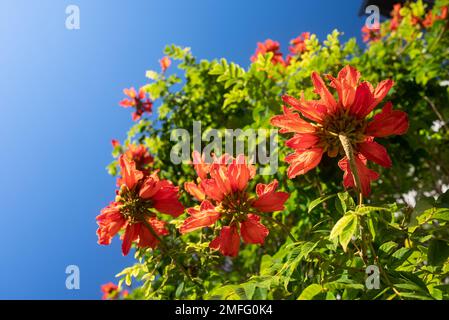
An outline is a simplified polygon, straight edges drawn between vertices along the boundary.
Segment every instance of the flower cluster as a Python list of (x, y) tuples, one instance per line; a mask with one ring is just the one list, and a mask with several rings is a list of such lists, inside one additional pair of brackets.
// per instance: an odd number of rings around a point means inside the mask
[(401, 8), (401, 5), (402, 4), (398, 3), (393, 6), (393, 9), (391, 13), (390, 30), (394, 31), (395, 29), (396, 31), (399, 26), (400, 22), (402, 21), (402, 17), (400, 12)]
[(198, 184), (194, 182), (185, 183), (185, 190), (202, 202), (199, 206), (188, 208), (187, 211), (190, 216), (186, 219), (180, 229), (183, 234), (214, 225), (220, 220), (222, 226), (220, 232), (216, 238), (210, 242), (210, 248), (218, 250), (224, 255), (233, 257), (238, 255), (240, 244), (240, 236), (246, 244), (263, 244), (269, 231), (260, 221), (260, 214), (283, 210), (285, 201), (290, 197), (288, 193), (276, 191), (279, 182), (275, 180), (268, 184), (259, 183), (256, 187), (256, 196), (252, 196), (247, 189), (250, 180), (254, 178), (255, 172), (254, 166), (248, 163), (242, 154), (234, 158), (227, 155), (215, 159), (210, 165), (205, 162), (205, 155), (201, 156), (197, 151), (193, 153), (194, 167), (198, 175)]
[(123, 298), (127, 297), (129, 293), (128, 292), (127, 290), (121, 290), (118, 286), (111, 282), (110, 282), (101, 286), (101, 290), (103, 294), (102, 299), (105, 300), (118, 300), (119, 298)]
[(114, 149), (114, 153), (117, 148), (119, 152), (124, 154), (128, 159), (134, 161), (136, 166), (136, 169), (145, 173), (145, 174), (149, 174), (151, 168), (149, 167), (153, 164), (154, 160), (153, 156), (149, 152), (145, 145), (141, 144), (137, 145), (138, 144), (130, 143), (126, 144), (126, 149), (122, 147), (118, 140), (112, 139), (111, 143)]
[[(418, 16), (412, 13), (415, 11), (411, 8), (407, 7), (403, 10), (402, 3), (398, 3), (393, 6), (393, 9), (390, 14), (391, 15), (391, 19), (389, 23), (389, 31), (396, 31), (404, 20), (408, 21), (412, 26), (416, 26), (423, 29), (427, 29), (431, 28), (436, 21), (443, 20), (447, 19), (448, 13), (448, 8), (446, 5), (438, 10), (438, 14), (433, 11), (435, 10), (428, 10), (424, 16)], [(379, 25), (378, 27), (370, 28), (365, 25), (361, 30), (362, 32), (362, 38), (364, 42), (374, 42), (379, 40), (386, 35), (387, 30), (383, 29), (381, 30)]]
[(128, 159), (134, 161), (137, 170), (139, 170), (145, 173), (145, 174), (149, 174), (150, 170), (149, 165), (153, 164), (154, 160), (153, 156), (149, 153), (147, 148), (144, 145), (140, 144), (138, 145), (130, 143), (132, 144), (128, 144), (128, 147), (124, 154)]
[(444, 6), (441, 10), (440, 14), (436, 14), (431, 11), (433, 10), (428, 11), (424, 19), (420, 22), (421, 24), (424, 28), (431, 28), (436, 21), (444, 20), (447, 18), (448, 14), (448, 7), (446, 6)]
[(136, 91), (133, 87), (123, 90), (124, 94), (129, 97), (120, 101), (119, 105), (125, 108), (133, 107), (136, 110), (132, 114), (132, 120), (135, 121), (139, 120), (144, 113), (151, 113), (152, 111), (153, 102), (148, 98), (146, 97), (146, 93), (143, 88), (140, 88), (138, 94)]
[(257, 48), (253, 56), (251, 56), (251, 61), (254, 62), (256, 61), (259, 55), (264, 54), (271, 52), (273, 55), (271, 62), (274, 64), (279, 64), (285, 67), (289, 65), (293, 57), (298, 56), (307, 51), (306, 41), (310, 39), (310, 32), (303, 32), (302, 34), (295, 38), (291, 40), (289, 48), (290, 54), (289, 53), (285, 59), (283, 54), (280, 50), (280, 43), (276, 41), (269, 39), (265, 40), (265, 42), (257, 42)]
[(136, 169), (136, 163), (125, 155), (121, 155), (119, 159), (119, 163), (121, 170), (121, 177), (119, 181), (120, 186), (115, 201), (102, 210), (100, 215), (96, 216), (98, 227), (97, 231), (98, 239), (98, 243), (104, 245), (109, 245), (112, 239), (120, 230), (124, 230), (122, 237), (122, 251), (123, 255), (127, 255), (134, 241), (138, 247), (148, 247), (155, 248), (159, 241), (159, 237), (169, 233), (163, 220), (159, 220), (156, 214), (157, 212), (176, 217), (184, 212), (184, 206), (179, 202), (178, 193), (178, 187), (175, 187), (169, 180), (161, 180), (158, 176), (157, 171), (150, 174), (145, 173)]
[[(435, 22), (441, 20), (447, 19), (448, 11), (448, 6), (443, 6), (439, 14), (435, 14), (432, 10), (429, 10), (423, 18), (412, 14), (410, 23), (415, 26), (418, 26), (422, 28), (428, 28), (432, 27)], [(397, 30), (404, 17), (401, 12), (402, 6), (400, 3), (394, 5), (391, 15), (390, 30), (393, 31)]]
[(165, 57), (162, 57), (159, 61), (161, 68), (162, 72), (164, 72), (170, 67), (171, 63), (171, 61), (169, 57), (167, 56), (163, 56)]
[(290, 41), (290, 45), (289, 50), (292, 55), (299, 55), (303, 53), (307, 50), (306, 44), (306, 40), (310, 39), (310, 33), (308, 32), (303, 32), (302, 34), (295, 38)]
[(317, 166), (325, 153), (330, 157), (342, 156), (338, 166), (344, 171), (344, 187), (354, 187), (354, 179), (348, 157), (348, 151), (353, 154), (357, 173), (360, 179), (360, 189), (364, 195), (368, 195), (370, 191), (370, 182), (378, 178), (378, 174), (367, 167), (367, 159), (385, 167), (390, 167), (392, 164), (385, 148), (373, 140), (377, 138), (404, 134), (408, 128), (408, 121), (407, 114), (401, 111), (393, 110), (391, 102), (386, 103), (381, 112), (375, 115), (371, 122), (366, 119), (378, 104), (383, 100), (393, 85), (393, 80), (384, 80), (375, 88), (368, 82), (360, 82), (360, 74), (354, 67), (346, 66), (341, 70), (336, 78), (328, 74), (330, 85), (338, 92), (338, 99), (334, 98), (323, 80), (316, 72), (312, 73), (312, 80), (316, 93), (320, 95), (320, 100), (305, 100), (304, 96), (299, 100), (287, 95), (282, 96), (283, 101), (291, 107), (283, 106), (283, 115), (274, 116), (271, 120), (272, 125), (279, 127), (281, 133), (295, 132), (293, 137), (286, 142), (287, 146), (295, 150), (293, 154), (287, 155), (286, 160), (290, 165), (287, 172), (290, 179), (307, 172)]
[(365, 26), (361, 29), (362, 33), (362, 36), (363, 42), (367, 43), (368, 42), (374, 42), (380, 40), (381, 38), (380, 28), (369, 28), (368, 26), (364, 25)]
[(283, 55), (280, 51), (280, 46), (279, 42), (271, 40), (272, 39), (268, 39), (264, 42), (258, 42), (257, 44), (257, 48), (255, 54), (251, 57), (251, 61), (253, 62), (257, 60), (258, 56), (262, 54), (266, 54), (270, 52), (273, 53), (272, 62), (274, 64), (280, 64), (285, 66), (286, 64), (285, 59), (284, 61)]

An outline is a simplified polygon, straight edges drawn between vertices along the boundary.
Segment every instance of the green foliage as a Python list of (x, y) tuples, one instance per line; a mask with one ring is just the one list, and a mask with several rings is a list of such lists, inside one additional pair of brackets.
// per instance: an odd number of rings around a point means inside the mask
[[(292, 180), (286, 179), (286, 164), (282, 161), (289, 152), (281, 141), (278, 152), (281, 160), (278, 172), (270, 177), (259, 176), (259, 182), (275, 178), (290, 195), (285, 211), (276, 213), (274, 218), (287, 226), (296, 241), (291, 240), (283, 229), (269, 220), (264, 221), (271, 231), (263, 247), (245, 245), (237, 258), (231, 259), (223, 257), (207, 248), (213, 234), (208, 229), (181, 236), (176, 229), (185, 216), (171, 222), (168, 244), (172, 251), (169, 257), (158, 249), (136, 250), (137, 263), (119, 273), (120, 284), (133, 285), (134, 289), (129, 298), (146, 299), (449, 299), (449, 192), (443, 193), (443, 186), (449, 184), (449, 130), (447, 126), (449, 115), (449, 37), (447, 20), (437, 22), (426, 31), (411, 24), (411, 13), (422, 18), (426, 14), (423, 4), (419, 1), (401, 11), (405, 17), (395, 32), (389, 32), (390, 21), (383, 23), (381, 27), (383, 38), (361, 49), (353, 38), (345, 43), (340, 43), (340, 32), (334, 31), (322, 43), (314, 34), (306, 42), (307, 50), (299, 56), (294, 57), (288, 66), (272, 63), (272, 53), (261, 55), (246, 69), (228, 60), (198, 61), (187, 47), (167, 46), (165, 53), (176, 61), (179, 73), (169, 76), (152, 71), (146, 73), (150, 81), (144, 88), (159, 103), (157, 124), (143, 119), (129, 130), (127, 140), (145, 144), (155, 158), (154, 166), (161, 170), (161, 175), (180, 185), (196, 178), (190, 165), (171, 165), (170, 152), (173, 145), (170, 135), (172, 129), (181, 128), (191, 131), (193, 120), (201, 120), (203, 129), (245, 128), (270, 128), (269, 118), (281, 112), (281, 95), (287, 93), (298, 97), (302, 91), (307, 98), (315, 98), (310, 77), (312, 71), (335, 75), (346, 63), (355, 66), (367, 80), (375, 83), (387, 78), (395, 79), (395, 87), (388, 97), (396, 108), (408, 112), (410, 128), (406, 135), (383, 141), (392, 159), (393, 167), (388, 169), (375, 167), (382, 177), (372, 186), (373, 192), (365, 205), (356, 205), (352, 192), (345, 192), (341, 183), (342, 175), (334, 159), (326, 158), (318, 169)], [(367, 265), (380, 266), (380, 289), (366, 289)], [(417, 193), (417, 205), (413, 208), (407, 205), (406, 194), (413, 190)], [(196, 203), (184, 193), (181, 201), (190, 207)], [(446, 125), (436, 130), (432, 129), (433, 122), (446, 120)], [(179, 269), (170, 256), (186, 267), (188, 277)], [(434, 10), (449, 4), (448, 0), (439, 0)], [(116, 175), (115, 161), (108, 168), (111, 174)]]

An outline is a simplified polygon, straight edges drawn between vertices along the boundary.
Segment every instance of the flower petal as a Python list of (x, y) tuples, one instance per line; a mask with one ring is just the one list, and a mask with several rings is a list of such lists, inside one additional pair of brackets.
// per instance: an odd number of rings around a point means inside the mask
[(204, 191), (207, 197), (209, 197), (209, 198), (217, 201), (221, 201), (223, 199), (224, 195), (218, 187), (217, 182), (213, 179), (205, 179), (200, 182), (201, 187)]
[[(322, 104), (321, 101), (306, 101), (303, 96), (300, 101), (288, 95), (285, 95), (281, 97), (284, 102), (300, 112), (307, 118), (322, 124), (323, 120), (327, 113), (327, 106)], [(297, 132), (300, 133), (302, 132)]]
[[(155, 248), (159, 241), (152, 233), (145, 224), (141, 224), (139, 232), (139, 239), (138, 244), (137, 242), (138, 247), (148, 247)], [(148, 224), (152, 227), (153, 231), (159, 236), (169, 235), (169, 231), (166, 228), (166, 222), (165, 222), (154, 217), (147, 219)]]
[(367, 159), (372, 161), (384, 167), (391, 167), (392, 162), (389, 156), (385, 147), (373, 141), (366, 141), (357, 145), (358, 151), (364, 155)]
[(214, 224), (220, 218), (220, 213), (216, 211), (215, 207), (208, 201), (206, 200), (202, 202), (200, 207), (192, 208), (188, 208), (187, 211), (190, 215), (184, 222), (182, 226), (181, 226), (179, 230), (183, 234), (194, 231), (201, 228), (210, 226)]
[[(359, 153), (355, 157), (355, 161), (357, 170), (361, 185), (362, 193), (364, 196), (368, 196), (371, 191), (370, 185), (371, 181), (379, 179), (379, 174), (373, 171), (366, 167), (367, 160), (364, 156)], [(353, 175), (351, 171), (348, 158), (344, 156), (344, 158), (340, 160), (338, 164), (340, 169), (344, 170), (343, 183), (346, 188), (353, 187), (355, 186), (354, 179)]]
[(382, 100), (383, 100), (390, 90), (394, 84), (394, 80), (388, 79), (380, 82), (377, 86), (373, 93), (374, 99), (374, 100), (371, 106), (370, 107), (372, 111), (376, 105), (377, 106)]
[(298, 150), (303, 150), (315, 147), (320, 141), (320, 139), (317, 135), (313, 134), (295, 134), (292, 138), (287, 141), (286, 142), (286, 146), (293, 149)]
[(120, 212), (119, 205), (114, 202), (102, 209), (100, 214), (96, 218), (98, 226), (97, 232), (98, 240), (98, 244), (106, 245), (110, 244), (112, 239), (126, 224), (126, 220)]
[(210, 166), (210, 164), (205, 163), (205, 154), (201, 155), (198, 151), (194, 150), (192, 154), (193, 162), (193, 164), (199, 178), (202, 179), (206, 179), (209, 172)]
[(323, 148), (313, 148), (306, 150), (298, 150), (294, 153), (289, 155), (285, 158), (286, 162), (290, 164), (290, 165), (287, 171), (288, 177), (291, 179), (297, 176), (297, 175), (301, 175), (306, 173), (316, 167), (320, 163), (323, 153)]
[(380, 137), (384, 137), (392, 135), (401, 135), (406, 133), (409, 126), (408, 117), (406, 113), (402, 111), (398, 110), (392, 110), (392, 102), (387, 102), (380, 113), (375, 115), (372, 121), (368, 125), (366, 129), (365, 134), (369, 136)]
[(137, 238), (141, 227), (140, 223), (135, 223), (137, 224), (129, 224), (126, 228), (123, 238), (122, 247), (122, 252), (125, 257), (129, 252), (133, 241), (135, 241)]
[(230, 194), (232, 192), (232, 188), (231, 181), (229, 177), (228, 167), (217, 164), (213, 164), (210, 173), (211, 178), (215, 181), (216, 185), (221, 193), (224, 195)]
[(274, 180), (269, 184), (265, 184), (259, 183), (256, 187), (256, 191), (258, 198), (252, 203), (252, 207), (253, 207), (263, 212), (271, 212), (284, 210), (284, 204), (287, 200), (289, 198), (289, 194), (285, 192), (277, 192), (275, 191), (278, 185), (278, 180)]
[(143, 174), (141, 171), (137, 170), (136, 171), (135, 162), (126, 158), (126, 156), (122, 154), (119, 159), (119, 164), (121, 169), (121, 173), (122, 177), (121, 182), (125, 184), (130, 190), (134, 188), (134, 187), (141, 178), (143, 178)]
[(260, 223), (260, 216), (252, 214), (248, 214), (248, 220), (241, 222), (241, 235), (244, 242), (250, 244), (259, 244), (263, 245), (266, 237), (269, 233), (269, 231), (264, 225)]
[(283, 110), (284, 114), (282, 115), (277, 115), (271, 118), (270, 123), (274, 126), (281, 128), (280, 133), (294, 132), (297, 133), (312, 133), (316, 131), (315, 127), (306, 121), (302, 119), (298, 113), (292, 111), (292, 109), (283, 106)]
[(334, 113), (335, 112), (337, 108), (337, 104), (332, 94), (331, 94), (323, 80), (317, 72), (312, 72), (311, 76), (313, 84), (315, 88), (314, 92), (320, 95), (321, 99), (321, 102), (327, 107), (327, 111), (330, 113)]
[(354, 101), (350, 108), (350, 113), (355, 116), (361, 118), (365, 118), (372, 110), (371, 105), (372, 107), (374, 99), (370, 85), (370, 84), (366, 82), (362, 82), (356, 89)]
[(360, 72), (352, 66), (347, 65), (341, 70), (336, 78), (335, 78), (328, 74), (328, 78), (331, 79), (331, 86), (335, 88), (337, 91), (340, 101), (343, 106), (347, 108), (351, 106), (354, 102), (355, 96), (356, 91), (360, 77)]
[(179, 200), (178, 192), (179, 188), (174, 186), (170, 181), (166, 180), (162, 180), (160, 183), (160, 188), (154, 195), (151, 199), (153, 202), (153, 207), (157, 210), (162, 213), (172, 215), (170, 216), (176, 217), (180, 215), (184, 212), (184, 207)]
[(229, 166), (228, 170), (230, 183), (231, 183), (231, 187), (233, 192), (238, 191), (244, 191), (246, 188), (250, 179), (250, 173), (251, 175), (250, 169), (246, 163), (244, 155), (239, 155)]
[(197, 199), (201, 201), (205, 199), (206, 195), (202, 187), (193, 182), (185, 182), (184, 185), (184, 189), (190, 194)]
[(209, 247), (213, 249), (218, 250), (225, 256), (234, 257), (238, 255), (240, 244), (240, 239), (236, 225), (231, 226), (224, 226), (221, 230), (220, 235), (210, 242)]
[(161, 187), (160, 179), (159, 178), (156, 171), (150, 175), (150, 176), (147, 177), (140, 188), (139, 192), (139, 196), (143, 199), (150, 199), (158, 192)]

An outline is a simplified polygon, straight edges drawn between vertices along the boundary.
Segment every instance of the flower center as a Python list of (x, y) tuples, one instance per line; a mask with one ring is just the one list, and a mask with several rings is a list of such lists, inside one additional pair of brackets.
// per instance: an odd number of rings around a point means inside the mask
[(139, 197), (137, 193), (133, 190), (128, 190), (128, 188), (123, 188), (122, 186), (118, 197), (118, 201), (121, 205), (120, 207), (120, 211), (127, 221), (132, 224), (141, 222), (152, 213), (148, 210), (153, 207), (151, 200), (145, 200)]
[(325, 119), (323, 124), (320, 128), (318, 135), (320, 138), (320, 143), (326, 153), (326, 150), (329, 157), (335, 157), (338, 155), (345, 155), (344, 151), (339, 139), (338, 135), (343, 134), (349, 138), (353, 147), (364, 141), (365, 137), (364, 133), (366, 125), (366, 121), (362, 119), (359, 119), (351, 115), (347, 114), (346, 109), (341, 108), (334, 114), (330, 115)]
[(221, 211), (223, 215), (240, 222), (246, 220), (247, 215), (251, 209), (251, 201), (248, 200), (248, 194), (243, 191), (237, 191), (229, 194), (222, 200), (221, 205)]

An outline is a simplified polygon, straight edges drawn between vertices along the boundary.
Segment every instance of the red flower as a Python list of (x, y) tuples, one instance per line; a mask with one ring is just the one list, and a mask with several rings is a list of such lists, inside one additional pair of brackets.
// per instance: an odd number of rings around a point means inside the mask
[(305, 41), (309, 39), (310, 37), (310, 33), (308, 32), (303, 32), (302, 34), (295, 38), (290, 41), (291, 46), (289, 47), (289, 51), (294, 55), (299, 55), (305, 52), (307, 48), (306, 47)]
[(113, 201), (110, 205), (101, 210), (101, 214), (97, 218), (97, 222), (99, 226), (97, 231), (98, 239), (98, 243), (104, 245), (109, 245), (113, 236), (119, 232), (126, 224), (126, 220), (120, 212), (119, 204)]
[(282, 53), (280, 51), (280, 46), (279, 42), (271, 40), (272, 39), (267, 39), (264, 43), (258, 42), (257, 44), (257, 48), (255, 54), (251, 57), (251, 61), (254, 62), (257, 60), (258, 56), (262, 54), (263, 55), (269, 52), (272, 52), (273, 54), (272, 60), (271, 60), (273, 64), (280, 64), (285, 66), (286, 62), (284, 61)]
[(428, 28), (429, 28), (434, 25), (435, 20), (434, 13), (433, 15), (432, 11), (429, 11), (426, 15), (422, 22), (423, 27)]
[(289, 168), (287, 170), (287, 174), (290, 179), (298, 175), (304, 174), (316, 167), (320, 162), (322, 158), (323, 152), (324, 152), (322, 148), (309, 148), (307, 149), (296, 149), (295, 153), (289, 155), (285, 158), (286, 162), (290, 164)]
[(196, 198), (196, 199), (201, 201), (204, 200), (206, 195), (205, 194), (203, 188), (199, 185), (198, 185), (193, 182), (186, 182), (185, 184), (184, 182), (184, 187), (187, 192)]
[(120, 146), (120, 142), (118, 140), (114, 139), (113, 140), (112, 138), (111, 143), (114, 149), (115, 148)]
[(171, 61), (169, 57), (167, 56), (163, 56), (165, 57), (162, 57), (159, 61), (162, 71), (163, 72), (164, 72), (170, 67), (171, 63)]
[(126, 108), (131, 107), (135, 108), (135, 112), (132, 113), (132, 121), (138, 121), (145, 112), (151, 113), (153, 104), (147, 97), (146, 99), (146, 94), (143, 88), (140, 88), (138, 94), (134, 88), (124, 89), (123, 93), (129, 97), (124, 99), (119, 103), (122, 107)]
[(288, 193), (276, 191), (279, 182), (275, 180), (269, 184), (257, 184), (256, 189), (257, 197), (253, 197), (247, 192), (248, 184), (255, 174), (255, 167), (245, 162), (243, 154), (234, 159), (226, 155), (219, 158), (215, 158), (213, 164), (206, 164), (204, 158), (195, 151), (193, 156), (196, 170), (199, 176), (198, 185), (192, 182), (185, 183), (185, 190), (202, 201), (200, 206), (187, 209), (189, 216), (180, 228), (182, 234), (206, 227), (210, 227), (220, 221), (223, 226), (219, 235), (210, 244), (210, 248), (219, 250), (225, 256), (237, 256), (240, 245), (240, 235), (245, 243), (254, 244), (263, 244), (269, 231), (261, 222), (258, 214), (284, 210), (284, 203), (289, 197)]
[(371, 136), (378, 137), (384, 137), (392, 135), (401, 135), (405, 133), (408, 129), (409, 124), (407, 114), (401, 111), (397, 110), (392, 110), (392, 102), (387, 102), (384, 106), (381, 112), (375, 115), (372, 122), (368, 123), (366, 130), (366, 134)]
[(105, 300), (115, 300), (119, 298), (121, 297), (119, 296), (125, 297), (129, 294), (127, 290), (121, 291), (118, 286), (111, 282), (110, 282), (101, 286), (101, 290), (103, 294), (102, 299)]
[(237, 227), (234, 223), (234, 225), (222, 227), (219, 236), (210, 242), (210, 248), (220, 251), (223, 255), (233, 257), (237, 256), (239, 251), (240, 241), (240, 237), (238, 233)]
[[(355, 157), (355, 161), (358, 174), (360, 178), (361, 186), (362, 190), (361, 190), (364, 195), (369, 195), (371, 190), (370, 187), (370, 182), (379, 178), (379, 174), (373, 171), (366, 167), (367, 159), (359, 152)], [(340, 169), (344, 170), (343, 183), (346, 188), (353, 187), (355, 186), (354, 181), (354, 177), (351, 171), (347, 157), (346, 156), (338, 162)]]
[(380, 40), (381, 36), (380, 33), (380, 29), (378, 28), (375, 29), (369, 28), (365, 25), (361, 30), (362, 32), (362, 36), (363, 40), (365, 43), (370, 42), (374, 42)]
[(160, 180), (156, 172), (145, 177), (141, 171), (137, 170), (135, 162), (122, 155), (119, 159), (122, 176), (120, 180), (121, 186), (115, 201), (101, 211), (101, 214), (97, 218), (97, 223), (99, 227), (97, 231), (98, 239), (98, 244), (109, 245), (111, 240), (120, 230), (124, 230), (122, 237), (122, 251), (123, 255), (127, 255), (133, 242), (136, 242), (137, 246), (142, 248), (147, 247), (155, 248), (158, 244), (158, 240), (154, 233), (160, 236), (167, 235), (168, 231), (165, 227), (165, 222), (156, 218), (156, 211), (176, 217), (183, 213), (184, 209), (178, 198), (178, 187), (173, 186), (171, 182), (167, 180)]
[(422, 26), (426, 28), (429, 28), (433, 26), (434, 22), (441, 20), (445, 20), (447, 17), (448, 12), (448, 8), (449, 7), (445, 6), (441, 8), (441, 12), (439, 15), (435, 15), (432, 11), (428, 11), (426, 15), (424, 20), (422, 22)]
[(154, 158), (150, 154), (148, 150), (145, 145), (140, 144), (140, 145), (133, 144), (129, 144), (128, 147), (127, 151), (124, 153), (126, 157), (130, 160), (134, 161), (136, 165), (136, 169), (141, 171), (146, 174), (150, 173), (149, 172), (149, 166), (154, 162)]
[(253, 207), (256, 208), (262, 212), (269, 212), (280, 211), (284, 210), (284, 203), (289, 197), (288, 193), (282, 192), (276, 192), (278, 185), (278, 181), (274, 179), (269, 185), (263, 184), (258, 184), (256, 187), (256, 191), (258, 198), (252, 204)]
[(441, 14), (439, 15), (438, 16), (438, 20), (443, 20), (447, 19), (448, 15), (448, 6), (443, 6), (441, 10)]
[[(342, 136), (349, 140), (354, 151), (361, 182), (361, 188), (365, 196), (369, 194), (371, 180), (377, 179), (377, 174), (366, 168), (366, 160), (370, 160), (385, 167), (391, 167), (391, 161), (385, 148), (373, 141), (375, 137), (381, 137), (404, 134), (408, 128), (408, 121), (407, 114), (398, 110), (392, 110), (392, 103), (386, 103), (381, 112), (375, 115), (372, 121), (368, 122), (367, 117), (384, 98), (393, 85), (393, 80), (383, 80), (375, 89), (369, 82), (360, 82), (360, 74), (354, 67), (346, 66), (340, 72), (337, 78), (327, 76), (331, 81), (330, 85), (337, 91), (338, 101), (334, 98), (321, 77), (316, 73), (311, 74), (316, 93), (320, 95), (320, 100), (306, 101), (302, 96), (301, 101), (289, 96), (283, 96), (283, 101), (292, 107), (284, 107), (284, 114), (275, 116), (271, 120), (272, 125), (279, 127), (281, 133), (294, 132), (294, 136), (285, 144), (296, 151), (285, 158), (290, 165), (288, 169), (288, 177), (292, 178), (305, 173), (314, 168), (320, 163), (323, 154), (333, 157), (339, 156), (347, 157), (341, 142)], [(344, 184), (347, 188), (354, 185), (349, 181), (352, 175), (346, 164), (347, 160), (343, 159), (340, 163), (340, 168), (345, 171)]]
[[(248, 214), (247, 220), (241, 223), (241, 233), (243, 241), (247, 243), (258, 244), (263, 245), (266, 237), (269, 233), (269, 231), (264, 225), (260, 223), (260, 216), (252, 214)], [(288, 198), (288, 193), (287, 196)]]
[(112, 281), (101, 286), (101, 290), (103, 293), (102, 299), (104, 300), (111, 299), (116, 299), (118, 296), (118, 286), (114, 284), (113, 285)]
[(402, 21), (402, 17), (400, 13), (401, 8), (401, 4), (399, 3), (398, 3), (393, 6), (393, 11), (391, 12), (391, 16), (392, 18), (390, 24), (390, 30), (394, 31), (395, 29), (396, 31), (399, 26), (400, 22)]
[(201, 180), (206, 178), (208, 173), (209, 173), (210, 165), (205, 162), (205, 156), (200, 155), (199, 152), (195, 151), (193, 153), (193, 164), (198, 176)]
[(180, 228), (180, 232), (184, 234), (185, 233), (191, 232), (204, 227), (213, 225), (220, 217), (220, 213), (216, 211), (214, 206), (207, 200), (204, 200), (201, 204), (199, 208), (188, 208), (187, 211), (191, 217), (188, 217)]

